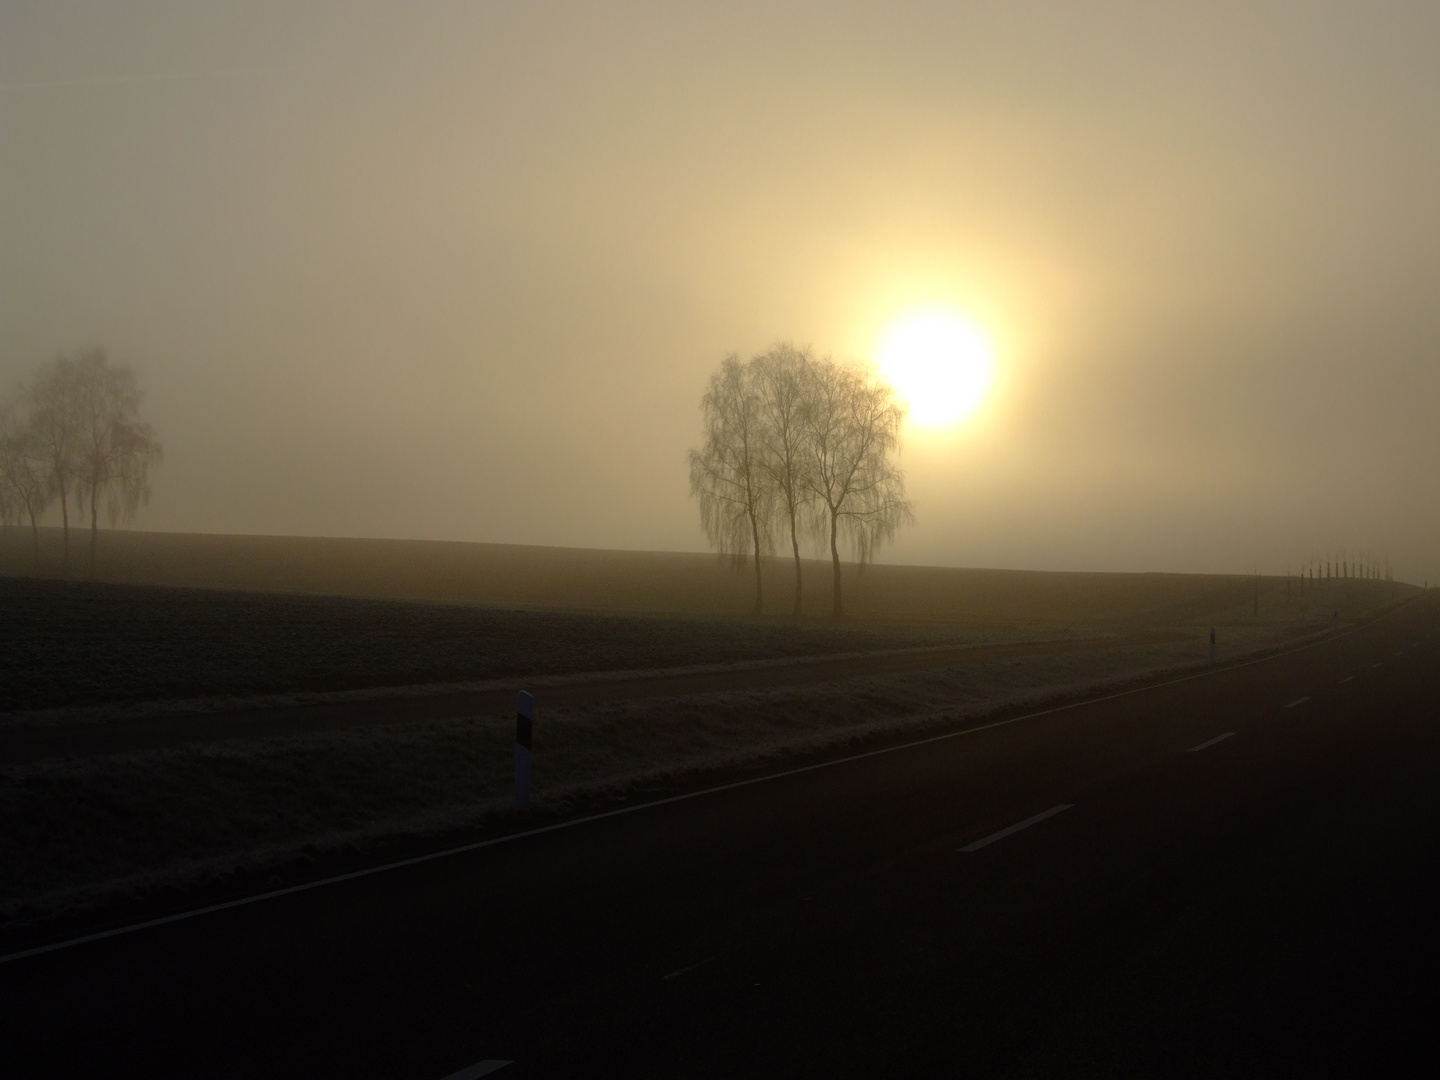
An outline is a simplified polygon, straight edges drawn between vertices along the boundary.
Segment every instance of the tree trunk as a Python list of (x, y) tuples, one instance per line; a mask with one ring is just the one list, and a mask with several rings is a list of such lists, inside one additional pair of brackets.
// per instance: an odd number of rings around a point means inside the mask
[(762, 598), (761, 553), (758, 529), (758, 522), (752, 513), (751, 517), (752, 527), (752, 536), (754, 547), (754, 559), (756, 583), (756, 591), (754, 613), (757, 617), (762, 614)]
[(831, 517), (830, 540), (833, 568), (833, 617), (838, 620), (843, 616), (841, 582), (841, 569), (837, 543), (838, 521), (836, 515), (832, 512)]
[(32, 509), (29, 514), (32, 528), (32, 556), (34, 568), (38, 570), (39, 560), (38, 526), (36, 516)]
[(91, 502), (91, 529), (89, 555), (89, 566), (92, 576), (94, 572), (98, 534), (98, 488), (92, 489)]
[(792, 544), (795, 566), (795, 580), (794, 609), (793, 614), (798, 617), (802, 611), (802, 595), (801, 562), (794, 512), (791, 512), (790, 517)]
[(68, 502), (67, 493), (62, 486), (60, 492), (62, 511), (62, 572), (68, 569), (68, 554), (69, 550), (68, 543), (69, 538), (68, 531)]

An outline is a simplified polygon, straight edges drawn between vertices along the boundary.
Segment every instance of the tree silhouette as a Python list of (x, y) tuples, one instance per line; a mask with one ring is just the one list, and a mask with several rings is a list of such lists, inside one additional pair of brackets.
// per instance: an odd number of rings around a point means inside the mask
[(764, 425), (764, 451), (762, 462), (769, 476), (774, 494), (774, 511), (790, 535), (795, 570), (793, 614), (800, 615), (802, 610), (802, 572), (800, 536), (806, 529), (805, 515), (814, 498), (810, 481), (812, 457), (807, 451), (805, 434), (806, 428), (807, 388), (812, 375), (813, 362), (809, 352), (781, 342), (753, 359), (750, 365)]
[(76, 463), (77, 413), (75, 362), (62, 356), (43, 367), (25, 393), (30, 409), (30, 421), (36, 448), (44, 465), (49, 486), (60, 505), (62, 517), (62, 568), (69, 568), (69, 529), (68, 510), (75, 479)]
[(764, 463), (766, 436), (760, 401), (750, 370), (734, 355), (727, 357), (712, 378), (701, 403), (705, 434), (702, 448), (689, 453), (691, 493), (698, 498), (702, 528), (719, 553), (731, 556), (740, 564), (753, 555), (755, 578), (754, 613), (761, 614), (763, 598), (760, 556), (772, 548), (769, 528), (776, 496), (772, 478)]
[(871, 559), (878, 547), (901, 527), (914, 521), (912, 506), (905, 498), (903, 473), (890, 460), (899, 447), (899, 433), (904, 414), (892, 388), (857, 367), (839, 365), (828, 359), (812, 364), (806, 385), (805, 444), (811, 461), (805, 481), (824, 514), (822, 523), (833, 564), (833, 617), (840, 618), (843, 613), (839, 545), (841, 535), (848, 540), (862, 566)]
[(39, 561), (38, 521), (54, 496), (54, 490), (35, 432), (28, 422), (12, 409), (6, 409), (0, 416), (0, 517), (8, 526), (23, 516), (28, 517), (32, 533), (32, 553), (35, 566)]
[(90, 565), (94, 565), (98, 535), (98, 507), (102, 497), (106, 499), (110, 523), (129, 519), (149, 498), (148, 469), (162, 459), (162, 449), (151, 426), (138, 417), (143, 394), (136, 377), (127, 366), (111, 366), (103, 350), (95, 349), (77, 358), (72, 365), (75, 428), (73, 448), (78, 501), (82, 507), (88, 498), (90, 517)]

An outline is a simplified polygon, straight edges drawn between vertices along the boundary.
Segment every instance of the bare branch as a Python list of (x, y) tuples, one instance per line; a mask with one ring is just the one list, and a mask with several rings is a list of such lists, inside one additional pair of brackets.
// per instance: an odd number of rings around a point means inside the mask
[(913, 506), (905, 499), (903, 474), (890, 458), (899, 451), (899, 436), (904, 414), (890, 387), (862, 368), (838, 365), (828, 358), (811, 364), (807, 384), (806, 443), (811, 459), (806, 481), (815, 500), (823, 509), (822, 527), (826, 530), (833, 566), (833, 615), (842, 615), (839, 543), (843, 536), (862, 566), (873, 558), (876, 551), (901, 528), (914, 522)]
[(755, 613), (762, 611), (762, 596), (760, 556), (773, 549), (769, 526), (773, 516), (774, 484), (763, 463), (765, 436), (759, 401), (748, 369), (734, 355), (727, 357), (713, 377), (701, 403), (705, 429), (703, 447), (689, 453), (691, 491), (699, 500), (701, 524), (711, 544), (723, 555), (730, 555), (739, 565), (753, 555), (756, 581)]
[(808, 349), (798, 349), (787, 343), (778, 343), (750, 362), (764, 424), (764, 446), (763, 465), (769, 475), (776, 494), (774, 513), (789, 534), (795, 570), (793, 614), (800, 615), (802, 607), (802, 572), (800, 550), (800, 534), (814, 531), (811, 519), (814, 500), (809, 481), (811, 459), (806, 446), (806, 387), (813, 361)]

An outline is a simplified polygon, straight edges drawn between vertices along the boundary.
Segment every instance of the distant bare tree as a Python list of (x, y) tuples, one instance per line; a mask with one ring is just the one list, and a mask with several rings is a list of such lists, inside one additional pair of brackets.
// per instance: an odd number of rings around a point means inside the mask
[(727, 357), (712, 378), (701, 403), (705, 431), (703, 447), (689, 453), (691, 493), (699, 498), (701, 524), (711, 544), (723, 555), (731, 555), (739, 564), (753, 554), (755, 575), (755, 614), (762, 611), (761, 555), (772, 548), (769, 528), (774, 502), (774, 485), (764, 465), (765, 443), (764, 419), (750, 370), (734, 355)]
[(136, 376), (128, 366), (110, 364), (103, 350), (94, 349), (73, 360), (71, 369), (75, 425), (73, 449), (77, 501), (82, 508), (88, 498), (90, 517), (90, 563), (93, 569), (98, 537), (98, 506), (103, 496), (111, 523), (129, 519), (150, 497), (149, 468), (162, 459), (162, 449), (151, 426), (138, 417), (143, 394)]
[(799, 616), (802, 609), (800, 534), (805, 531), (805, 515), (814, 498), (809, 481), (812, 457), (807, 451), (805, 425), (806, 387), (811, 375), (812, 360), (808, 351), (780, 342), (750, 362), (764, 426), (764, 466), (770, 478), (775, 497), (775, 511), (787, 529), (791, 540), (795, 569), (793, 614)]
[(898, 451), (903, 409), (896, 401), (893, 389), (857, 367), (838, 365), (827, 358), (811, 364), (806, 387), (805, 432), (810, 461), (806, 483), (823, 511), (822, 527), (828, 540), (833, 566), (833, 614), (837, 619), (843, 615), (839, 547), (839, 537), (847, 537), (862, 567), (882, 543), (914, 520), (912, 505), (905, 499), (903, 475), (890, 458)]
[(62, 516), (62, 567), (68, 567), (69, 557), (68, 508), (75, 481), (77, 431), (76, 366), (74, 361), (61, 356), (41, 369), (36, 379), (25, 391), (30, 410), (29, 420), (51, 492), (60, 504)]
[(0, 517), (8, 525), (22, 517), (28, 517), (32, 532), (33, 560), (39, 565), (38, 520), (55, 494), (34, 428), (12, 409), (6, 409), (0, 416)]

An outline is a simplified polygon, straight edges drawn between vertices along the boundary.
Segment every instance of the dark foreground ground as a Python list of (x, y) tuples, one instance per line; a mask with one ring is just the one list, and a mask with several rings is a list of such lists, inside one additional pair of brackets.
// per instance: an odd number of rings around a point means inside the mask
[[(689, 790), (721, 774), (769, 768), (918, 731), (995, 719), (1192, 669), (1207, 662), (1205, 622), (1221, 627), (1213, 660), (1225, 663), (1341, 629), (1336, 614), (1368, 619), (1419, 591), (1353, 579), (1303, 591), (1274, 580), (1237, 600), (1227, 579), (1171, 581), (1142, 625), (1024, 626), (870, 620), (842, 622), (551, 611), (25, 578), (0, 578), (0, 706), (19, 701), (31, 708), (0, 712), (0, 952), (18, 936), (47, 937), (46, 923), (109, 922), (152, 907), (183, 908), (282, 880), (304, 880), (394, 857), (397, 848), (429, 850), (510, 826), (515, 692), (524, 685), (537, 701), (533, 806), (555, 816), (651, 791)], [(1154, 583), (1116, 578), (1090, 597), (1137, 600)], [(1071, 580), (1061, 574), (1048, 581), (1051, 617), (1066, 610)]]
[[(96, 942), (0, 963), (0, 1036), (6, 1075), (443, 1077), (483, 1060), (511, 1060), (503, 1076), (1202, 1076), (1431, 1075), (1440, 937), (1440, 718), (1440, 606), (1428, 596), (1361, 628), (1285, 655), (1006, 724), (614, 816)], [(977, 849), (964, 849), (1050, 809), (1052, 816)]]
[(13, 711), (194, 698), (329, 691), (767, 659), (965, 642), (980, 636), (973, 628), (895, 624), (867, 625), (532, 610), (347, 597), (276, 594), (0, 576), (0, 724)]

